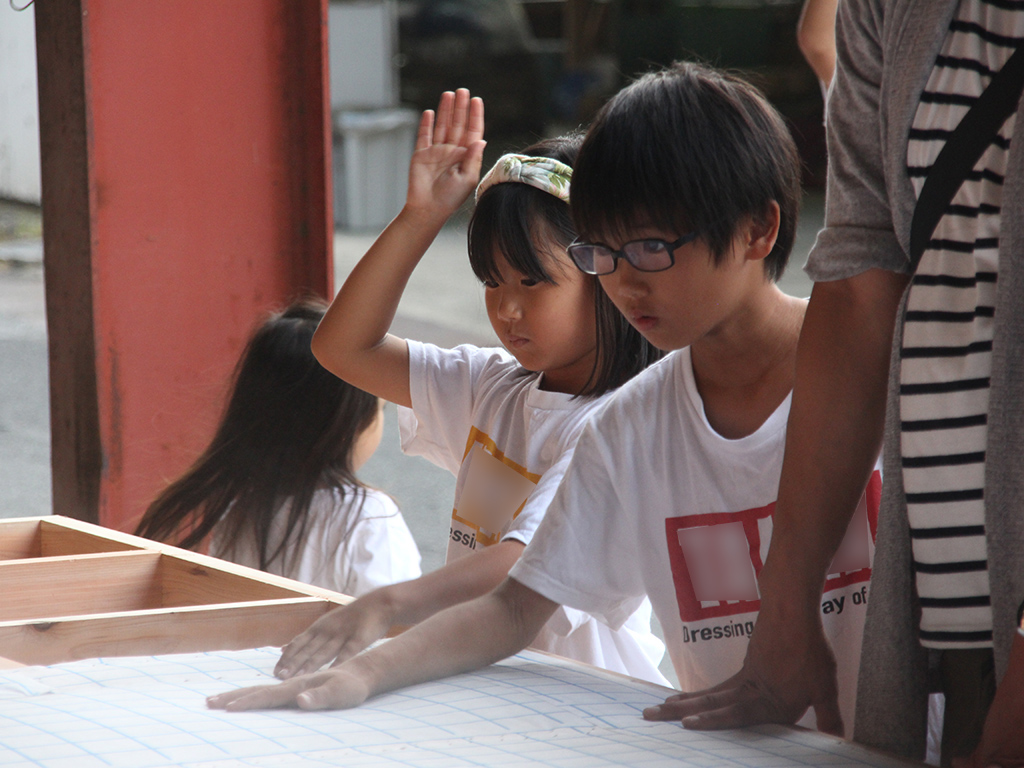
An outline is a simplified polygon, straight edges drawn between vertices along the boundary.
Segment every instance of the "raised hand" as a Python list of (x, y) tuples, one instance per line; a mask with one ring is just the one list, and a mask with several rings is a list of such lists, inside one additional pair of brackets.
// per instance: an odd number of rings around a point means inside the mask
[(482, 99), (471, 96), (466, 88), (442, 93), (436, 113), (431, 110), (425, 111), (420, 121), (415, 148), (410, 167), (406, 209), (435, 213), (448, 217), (469, 197), (479, 180), (483, 149), (484, 109)]
[(282, 649), (282, 656), (275, 668), (274, 674), (282, 680), (315, 672), (327, 663), (340, 664), (349, 659), (386, 634), (392, 624), (394, 612), (389, 608), (384, 590), (375, 590), (348, 605), (336, 608), (317, 619), (307, 630), (297, 636)]

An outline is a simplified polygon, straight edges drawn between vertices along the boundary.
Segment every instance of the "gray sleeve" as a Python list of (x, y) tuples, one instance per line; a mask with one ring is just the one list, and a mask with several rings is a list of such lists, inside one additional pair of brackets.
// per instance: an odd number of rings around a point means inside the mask
[(839, 6), (837, 22), (837, 68), (829, 99), (827, 130), (829, 161), (826, 197), (825, 228), (820, 232), (804, 269), (814, 281), (828, 281), (849, 278), (875, 267), (897, 272), (909, 272), (909, 260), (894, 231), (892, 209), (885, 172), (885, 150), (881, 88), (885, 53), (882, 41), (883, 8), (881, 0), (844, 0)]

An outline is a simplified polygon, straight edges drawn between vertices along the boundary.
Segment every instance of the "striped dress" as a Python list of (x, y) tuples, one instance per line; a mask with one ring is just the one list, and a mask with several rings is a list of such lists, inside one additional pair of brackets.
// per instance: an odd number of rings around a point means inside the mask
[[(920, 636), (923, 646), (935, 648), (976, 648), (992, 646), (992, 625), (985, 531), (984, 475), (995, 297), (998, 283), (1000, 218), (1004, 177), (1015, 120), (1011, 115), (958, 191), (936, 229), (913, 278), (907, 304), (900, 372), (902, 466), (912, 541), (915, 578), (922, 609)], [(962, 0), (921, 98), (911, 130), (908, 151), (908, 171), (918, 196), (929, 170), (953, 130), (1024, 36), (1024, 2), (1007, 0)]]

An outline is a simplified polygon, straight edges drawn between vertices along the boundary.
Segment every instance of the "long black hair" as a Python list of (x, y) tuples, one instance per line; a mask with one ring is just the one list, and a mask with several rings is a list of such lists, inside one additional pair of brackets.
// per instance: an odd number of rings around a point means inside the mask
[[(355, 476), (352, 464), (354, 447), (360, 434), (372, 425), (378, 413), (378, 398), (342, 381), (321, 367), (310, 350), (311, 337), (327, 307), (322, 301), (303, 300), (270, 317), (255, 331), (238, 363), (226, 409), (210, 444), (183, 476), (171, 483), (148, 507), (138, 527), (137, 534), (162, 541), (179, 536), (178, 545), (190, 549), (205, 539), (222, 520), (228, 551), (242, 536), (255, 535), (262, 570), (279, 557), (286, 562), (301, 550), (307, 536), (307, 516), (316, 490), (333, 487), (347, 494), (365, 495), (365, 488)], [(283, 538), (272, 548), (270, 531), (276, 514), (287, 502), (288, 509)]]
[[(524, 183), (500, 183), (486, 189), (477, 201), (469, 226), (468, 240), (470, 262), (475, 275), (483, 282), (499, 281), (501, 275), (495, 261), (500, 254), (513, 269), (536, 281), (557, 284), (557, 280), (546, 267), (536, 247), (539, 243), (555, 243), (563, 252), (561, 260), (567, 269), (576, 269), (563, 250), (576, 238), (569, 205), (553, 195)], [(593, 371), (578, 396), (598, 396), (623, 384), (663, 355), (631, 326), (606, 295), (596, 277), (586, 276), (592, 282), (595, 302), (597, 352)], [(584, 139), (581, 133), (539, 141), (519, 153), (527, 156), (552, 158), (572, 168)]]

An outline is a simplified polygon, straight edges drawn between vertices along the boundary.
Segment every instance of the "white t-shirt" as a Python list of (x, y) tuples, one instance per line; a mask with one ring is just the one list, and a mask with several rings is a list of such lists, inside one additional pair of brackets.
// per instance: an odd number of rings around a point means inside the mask
[[(615, 627), (648, 595), (664, 631), (668, 649), (684, 692), (715, 686), (740, 670), (759, 607), (757, 577), (768, 551), (790, 404), (789, 396), (755, 433), (737, 440), (724, 439), (709, 425), (693, 376), (689, 348), (673, 353), (622, 387), (582, 433), (571, 464), (533, 543), (528, 547), (509, 575), (547, 598), (596, 615)], [(855, 689), (881, 483), (877, 470), (829, 573), (822, 601), (823, 622), (838, 661), (840, 704), (846, 724), (852, 726)], [(814, 725), (810, 712), (800, 723)]]
[[(507, 351), (463, 345), (450, 350), (409, 340), (411, 409), (398, 408), (403, 451), (424, 457), (457, 476), (447, 562), (508, 538), (530, 544), (560, 481), (585, 422), (609, 397), (583, 398), (539, 389), (541, 374), (526, 371)], [(533, 647), (662, 684), (667, 682), (657, 669), (664, 653), (664, 645), (650, 630), (650, 604), (640, 599), (614, 631), (581, 611), (560, 608), (542, 629)]]
[[(340, 488), (317, 490), (310, 506), (304, 548), (298, 553), (287, 552), (269, 564), (268, 572), (357, 597), (382, 586), (416, 578), (421, 575), (419, 550), (398, 508), (388, 495), (373, 489), (367, 489), (359, 507), (359, 496), (350, 490), (343, 494)], [(229, 548), (220, 524), (214, 528), (210, 549), (212, 555), (246, 566), (259, 568), (259, 554), (254, 535)], [(280, 543), (286, 521), (286, 511), (283, 507), (275, 517), (270, 536), (270, 552)]]

